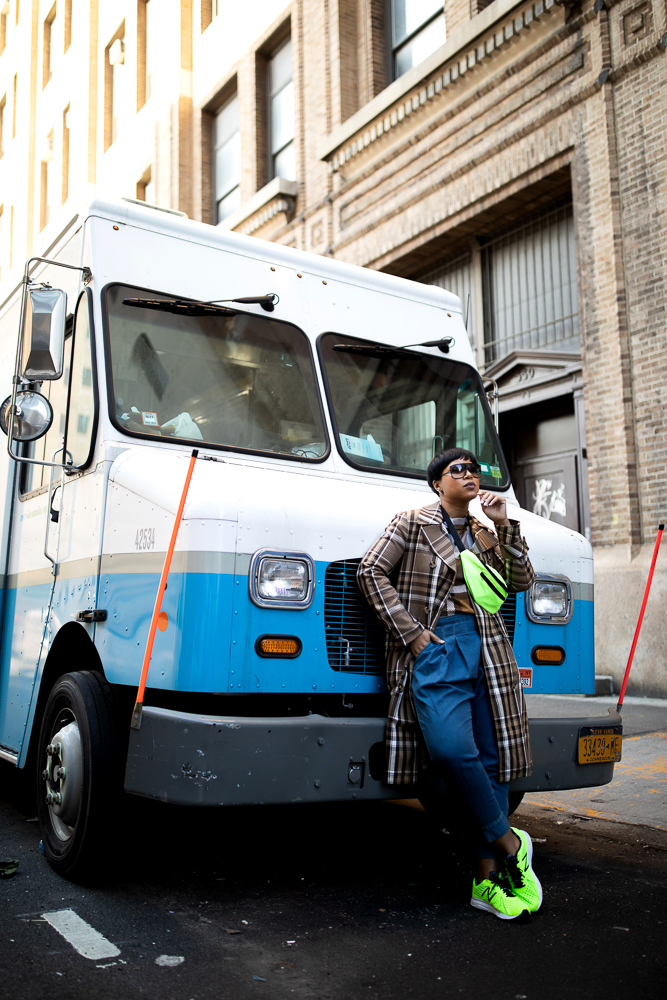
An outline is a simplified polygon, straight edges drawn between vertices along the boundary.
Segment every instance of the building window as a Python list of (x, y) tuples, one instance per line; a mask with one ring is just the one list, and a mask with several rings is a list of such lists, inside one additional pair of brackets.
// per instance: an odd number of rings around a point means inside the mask
[(122, 117), (125, 110), (126, 96), (126, 77), (124, 27), (123, 23), (112, 40), (107, 47), (105, 53), (105, 91), (104, 146), (105, 152), (115, 142), (122, 128)]
[(41, 162), (40, 187), (40, 231), (44, 229), (49, 222), (51, 217), (51, 210), (53, 203), (54, 170), (53, 157), (53, 131), (51, 131), (46, 138), (45, 147)]
[(280, 177), (290, 180), (295, 180), (294, 123), (294, 86), (292, 76), (292, 46), (290, 37), (273, 55), (269, 61), (269, 114), (271, 177)]
[(70, 116), (70, 106), (68, 105), (63, 112), (62, 123), (62, 180), (61, 203), (64, 204), (67, 199), (69, 191), (69, 158), (70, 136), (69, 118)]
[(236, 94), (227, 101), (216, 115), (214, 135), (216, 222), (220, 222), (230, 215), (240, 206), (240, 174), (241, 168), (239, 118), (239, 96)]
[(164, 11), (157, 0), (138, 0), (137, 7), (137, 63), (136, 67), (137, 77), (136, 83), (137, 95), (136, 107), (138, 112), (155, 93), (155, 80), (154, 73), (157, 67), (158, 54), (157, 40), (158, 18), (161, 13), (164, 20)]
[(484, 246), (482, 258), (484, 309), (484, 358), (486, 365), (513, 350), (534, 349), (579, 352), (580, 344), (573, 217), (571, 206), (555, 211)]
[(43, 77), (42, 86), (45, 87), (53, 74), (56, 58), (57, 51), (56, 38), (56, 26), (57, 6), (55, 3), (51, 9), (44, 22), (43, 31)]
[[(159, 52), (158, 47), (158, 17), (160, 13), (159, 0), (150, 0), (145, 4), (146, 12), (146, 101), (154, 95)], [(162, 13), (164, 19), (164, 10)]]
[(144, 201), (148, 204), (155, 205), (155, 194), (151, 168), (148, 168), (142, 177), (137, 183), (136, 190), (136, 196), (137, 200)]
[(391, 52), (393, 79), (397, 78), (422, 61), (446, 41), (445, 19), (442, 0), (391, 0)]
[(65, 0), (64, 7), (64, 37), (63, 52), (66, 53), (71, 45), (72, 4), (72, 0)]

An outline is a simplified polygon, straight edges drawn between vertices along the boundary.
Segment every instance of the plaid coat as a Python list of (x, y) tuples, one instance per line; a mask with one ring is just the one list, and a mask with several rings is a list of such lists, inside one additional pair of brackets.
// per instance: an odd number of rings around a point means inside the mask
[[(423, 631), (437, 622), (454, 581), (457, 552), (443, 526), (440, 504), (436, 503), (419, 509), (397, 514), (360, 562), (358, 573), (358, 585), (388, 633), (387, 650), (387, 679), (390, 701), (386, 732), (388, 784), (414, 783), (418, 780), (420, 768), (428, 764), (428, 754), (418, 725), (411, 686), (414, 659), (408, 644)], [(500, 759), (500, 781), (529, 775), (532, 765), (526, 707), (512, 646), (500, 613), (490, 614), (474, 604)], [(527, 591), (535, 578), (528, 554), (528, 546), (521, 536), (518, 522), (512, 521), (509, 527), (498, 526), (498, 538), (471, 515), (469, 520), (473, 543), (472, 550), (483, 563), (490, 564), (503, 575), (510, 591)]]

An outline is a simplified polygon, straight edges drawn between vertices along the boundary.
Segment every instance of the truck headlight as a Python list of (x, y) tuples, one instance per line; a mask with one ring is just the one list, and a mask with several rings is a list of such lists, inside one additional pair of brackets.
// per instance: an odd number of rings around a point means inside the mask
[(527, 612), (530, 619), (536, 622), (549, 622), (563, 624), (571, 619), (572, 609), (571, 587), (569, 579), (562, 577), (537, 577), (527, 594)]
[(286, 600), (303, 601), (306, 595), (308, 583), (307, 567), (305, 563), (297, 560), (278, 560), (265, 558), (260, 561), (258, 576), (258, 594), (266, 600)]
[(263, 549), (257, 552), (252, 556), (249, 578), (250, 596), (254, 603), (261, 607), (284, 608), (306, 608), (312, 603), (315, 583), (315, 569), (313, 561), (306, 553), (284, 552)]

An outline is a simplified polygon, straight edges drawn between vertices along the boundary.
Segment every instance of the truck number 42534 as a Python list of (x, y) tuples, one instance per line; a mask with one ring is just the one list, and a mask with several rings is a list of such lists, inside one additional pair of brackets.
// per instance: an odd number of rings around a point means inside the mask
[(135, 543), (135, 548), (142, 551), (156, 548), (155, 547), (155, 528), (138, 528), (136, 532)]

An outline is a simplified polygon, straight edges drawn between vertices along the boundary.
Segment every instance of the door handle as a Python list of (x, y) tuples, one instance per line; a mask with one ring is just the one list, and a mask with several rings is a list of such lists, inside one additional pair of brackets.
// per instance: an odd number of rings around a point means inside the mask
[(60, 468), (61, 481), (54, 488), (53, 483), (55, 463), (55, 456), (59, 453), (64, 451), (64, 458), (69, 457), (72, 462), (71, 453), (60, 445), (53, 453), (51, 461), (49, 488), (49, 512), (50, 516), (46, 518), (46, 523), (44, 547), (44, 556), (52, 563), (52, 572), (53, 576), (57, 576), (57, 571), (56, 560), (48, 553), (49, 529), (51, 521), (59, 524), (59, 517), (60, 511), (56, 511), (53, 507), (53, 500), (56, 490), (63, 486), (64, 469)]
[(60, 510), (55, 509), (53, 505), (54, 500), (56, 491), (62, 487), (62, 483), (60, 483), (55, 486), (50, 496), (50, 500), (49, 509), (50, 519), (52, 522), (59, 523), (59, 518)]

